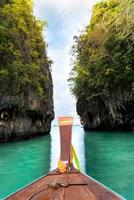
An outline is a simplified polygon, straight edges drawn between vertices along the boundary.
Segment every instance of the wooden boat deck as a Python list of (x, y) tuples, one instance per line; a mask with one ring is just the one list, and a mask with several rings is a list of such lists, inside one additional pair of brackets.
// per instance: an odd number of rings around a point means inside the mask
[(55, 170), (28, 186), (10, 196), (10, 197), (6, 198), (6, 200), (119, 200), (123, 199), (110, 190), (106, 188), (102, 185), (97, 182), (93, 179), (89, 177), (75, 169), (68, 174), (61, 174), (56, 171), (58, 170)]

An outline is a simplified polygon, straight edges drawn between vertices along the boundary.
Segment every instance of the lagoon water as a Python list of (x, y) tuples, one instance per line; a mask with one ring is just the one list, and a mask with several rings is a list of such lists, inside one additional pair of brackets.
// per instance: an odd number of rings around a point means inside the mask
[[(128, 200), (134, 200), (134, 133), (130, 132), (84, 132), (80, 126), (73, 126), (73, 144), (76, 151), (78, 155), (82, 171), (86, 172), (86, 173), (107, 186), (124, 197)], [(57, 167), (57, 163), (59, 156), (59, 130), (57, 126), (52, 127), (51, 135), (49, 135), (25, 141), (9, 143), (5, 144), (0, 144), (0, 199), (2, 199), (6, 196), (37, 179), (50, 170)]]

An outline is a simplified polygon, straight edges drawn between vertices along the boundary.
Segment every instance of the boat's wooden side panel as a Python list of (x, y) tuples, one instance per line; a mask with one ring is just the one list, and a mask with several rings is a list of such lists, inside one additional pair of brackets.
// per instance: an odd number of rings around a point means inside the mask
[(87, 185), (90, 191), (93, 192), (96, 196), (98, 200), (120, 200), (123, 198), (121, 198), (115, 194), (115, 193), (110, 190), (106, 189), (108, 188), (102, 187), (104, 186), (100, 184), (88, 176), (83, 175), (85, 174), (80, 173), (79, 176), (80, 177), (81, 177), (84, 182), (88, 184)]
[(68, 184), (71, 186), (66, 189), (65, 190), (65, 200), (78, 200), (78, 197), (81, 200), (97, 200), (95, 196), (92, 192), (90, 192), (87, 186), (83, 180), (78, 176), (79, 173), (78, 172), (76, 173), (72, 174), (68, 176)]
[[(44, 177), (39, 180), (26, 187), (10, 196), (11, 197), (5, 198), (8, 200), (8, 199), (13, 200), (18, 200), (16, 199), (21, 200), (22, 200), (26, 199), (32, 195), (34, 193), (42, 189), (43, 188), (47, 187), (46, 186), (47, 177), (45, 177)], [(44, 178), (45, 178), (45, 182), (44, 179)]]
[[(65, 174), (61, 175), (50, 175), (42, 177), (41, 179), (31, 184), (19, 191), (7, 198), (5, 199), (8, 200), (23, 200), (27, 199), (27, 200), (31, 197), (36, 193), (41, 194), (41, 191), (45, 192), (48, 195), (45, 195), (49, 198), (47, 199), (51, 199), (49, 193), (50, 193), (52, 192), (47, 192), (52, 188), (49, 188), (49, 184), (62, 183), (66, 183), (66, 179), (67, 175)], [(57, 191), (55, 190), (54, 190), (52, 191)], [(54, 194), (55, 196), (55, 193)]]
[(89, 191), (87, 186), (79, 186), (75, 185), (77, 186), (72, 186), (66, 189), (65, 192), (65, 200), (97, 200), (96, 196), (94, 195), (95, 194)]
[(43, 191), (36, 194), (31, 197), (29, 198), (31, 199), (25, 199), (28, 200), (63, 200), (65, 195), (65, 193), (64, 195), (65, 189), (64, 188), (60, 188), (56, 190), (51, 191), (53, 190), (49, 188), (47, 191)]

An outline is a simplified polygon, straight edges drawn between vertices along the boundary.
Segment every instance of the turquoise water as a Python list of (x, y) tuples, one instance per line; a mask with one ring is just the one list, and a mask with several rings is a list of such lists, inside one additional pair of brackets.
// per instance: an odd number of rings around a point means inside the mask
[(130, 132), (124, 133), (113, 133), (97, 133), (93, 132), (91, 133), (86, 133), (85, 138), (85, 144), (86, 166), (86, 172), (99, 181), (118, 193), (124, 197), (128, 200), (134, 200), (134, 133), (128, 133)]
[[(82, 170), (110, 188), (126, 198), (128, 200), (134, 200), (134, 133), (121, 133), (93, 132), (85, 133), (80, 126), (73, 126), (73, 144), (79, 157), (81, 168)], [(59, 131), (57, 126), (52, 128), (51, 136), (49, 135), (42, 137), (20, 142), (16, 142), (5, 144), (0, 144), (0, 199), (1, 199), (22, 187), (38, 178), (44, 174), (51, 169), (55, 168), (57, 166), (57, 162), (59, 155)]]
[(29, 183), (38, 178), (48, 171), (50, 168), (50, 137), (48, 134), (47, 136), (26, 141), (10, 143), (8, 144), (0, 144), (0, 199), (24, 186)]

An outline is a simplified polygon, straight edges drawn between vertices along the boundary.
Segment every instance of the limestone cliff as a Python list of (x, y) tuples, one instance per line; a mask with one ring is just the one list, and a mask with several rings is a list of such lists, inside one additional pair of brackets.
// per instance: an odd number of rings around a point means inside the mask
[(21, 95), (13, 95), (13, 96), (0, 93), (0, 142), (10, 141), (13, 140), (24, 139), (38, 135), (43, 135), (50, 132), (51, 128), (51, 121), (52, 121), (54, 117), (53, 104), (53, 87), (52, 80), (49, 68), (49, 65), (46, 73), (48, 77), (49, 83), (46, 89), (47, 93), (46, 98), (42, 97), (39, 96), (35, 89), (31, 87), (27, 87), (27, 90), (19, 94)]
[(74, 36), (73, 55), (74, 57), (73, 68), (70, 79), (71, 83), (71, 89), (77, 100), (77, 111), (80, 116), (85, 129), (98, 130), (134, 130), (134, 20), (132, 20), (134, 17), (134, 1), (120, 0), (105, 0), (99, 2), (93, 7), (91, 20), (87, 26), (79, 36)]
[(110, 94), (105, 95), (101, 95), (92, 99), (92, 100), (87, 101), (82, 97), (78, 99), (77, 104), (77, 113), (79, 114), (80, 118), (85, 130), (134, 130), (134, 101), (128, 90), (121, 91), (118, 87), (116, 90), (115, 90)]
[(29, 137), (40, 134), (44, 134), (50, 132), (51, 126), (51, 122), (54, 118), (53, 103), (53, 87), (51, 73), (51, 62), (47, 56), (46, 50), (47, 46), (45, 41), (43, 35), (45, 24), (46, 23), (36, 18), (33, 13), (33, 5), (32, 1), (26, 0), (15, 1), (13, 0), (6, 0), (1, 2), (0, 3), (0, 142), (8, 141), (16, 139), (28, 138)]

